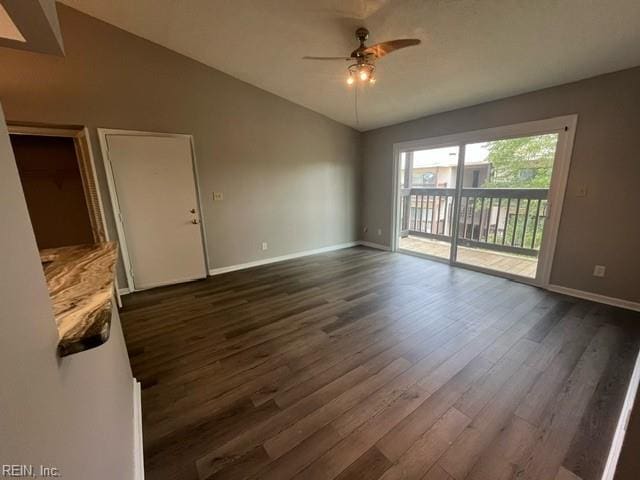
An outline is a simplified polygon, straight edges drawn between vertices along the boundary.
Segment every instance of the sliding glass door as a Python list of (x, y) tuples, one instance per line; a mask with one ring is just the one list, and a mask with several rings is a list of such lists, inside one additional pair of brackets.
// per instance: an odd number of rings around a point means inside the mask
[(399, 190), (401, 195), (400, 208), (400, 223), (399, 248), (408, 252), (427, 255), (443, 259), (449, 259), (451, 255), (451, 246), (454, 218), (454, 205), (456, 193), (456, 184), (459, 155), (459, 146), (401, 152), (400, 159)]
[(535, 278), (548, 208), (548, 198), (558, 137), (554, 134), (540, 135), (469, 144), (465, 145), (463, 183), (460, 195), (460, 225), (458, 229), (456, 262), (523, 277)]
[(454, 264), (539, 283), (547, 282), (566, 179), (576, 117), (554, 119), (397, 145), (396, 228), (395, 248), (400, 251), (447, 261)]

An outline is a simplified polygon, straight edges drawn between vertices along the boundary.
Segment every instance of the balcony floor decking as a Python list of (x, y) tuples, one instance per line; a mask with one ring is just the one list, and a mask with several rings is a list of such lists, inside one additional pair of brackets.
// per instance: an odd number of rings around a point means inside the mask
[[(537, 263), (537, 258), (528, 258), (512, 254), (459, 246), (457, 258), (459, 262), (475, 266), (526, 277), (534, 278), (536, 273)], [(450, 244), (446, 242), (413, 236), (400, 238), (399, 248), (405, 250), (437, 257), (448, 259), (450, 250)]]

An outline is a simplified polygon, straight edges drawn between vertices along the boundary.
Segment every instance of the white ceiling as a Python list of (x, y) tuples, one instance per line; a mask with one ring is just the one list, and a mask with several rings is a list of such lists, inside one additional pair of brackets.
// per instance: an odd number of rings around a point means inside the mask
[[(235, 77), (361, 130), (366, 130), (418, 117), (640, 65), (640, 0), (181, 0), (61, 0), (65, 4), (225, 72)], [(371, 29), (370, 43), (405, 37), (422, 38), (422, 45), (397, 52), (379, 61), (377, 85), (359, 91), (359, 125), (355, 120), (353, 88), (345, 84), (347, 62), (316, 62), (301, 60), (303, 55), (326, 56), (347, 55), (358, 45), (352, 33), (358, 25)]]

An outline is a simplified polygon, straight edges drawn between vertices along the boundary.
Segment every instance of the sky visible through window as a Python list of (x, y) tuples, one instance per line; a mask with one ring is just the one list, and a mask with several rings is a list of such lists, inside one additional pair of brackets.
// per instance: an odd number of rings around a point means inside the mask
[[(413, 155), (414, 168), (429, 167), (457, 166), (458, 162), (458, 146), (454, 147), (448, 147), (425, 150), (415, 151)], [(484, 142), (466, 145), (465, 164), (476, 164), (486, 162), (489, 152), (486, 147), (489, 143)]]

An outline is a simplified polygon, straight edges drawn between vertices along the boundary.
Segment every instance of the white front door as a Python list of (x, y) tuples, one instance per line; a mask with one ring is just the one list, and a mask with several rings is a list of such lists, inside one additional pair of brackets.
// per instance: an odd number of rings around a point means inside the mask
[(121, 228), (126, 244), (124, 251), (130, 265), (129, 278), (136, 290), (203, 278), (207, 275), (194, 174), (190, 139), (186, 137), (116, 134), (106, 134), (108, 156), (117, 202), (120, 212)]

